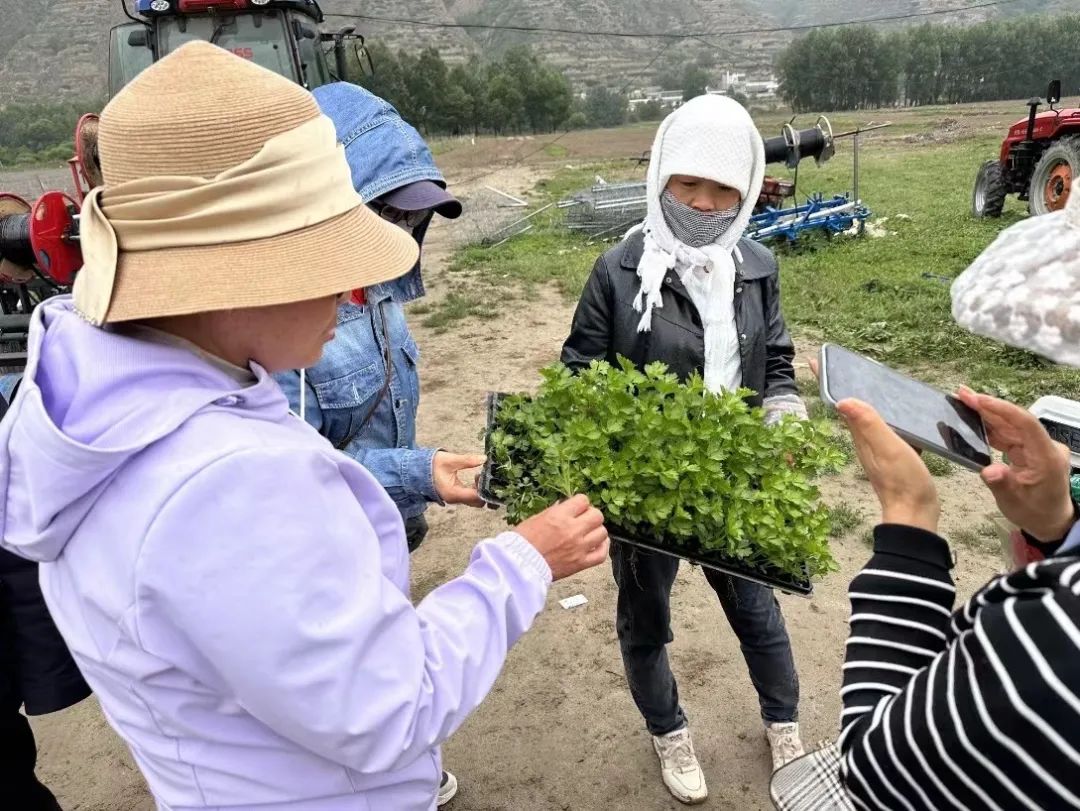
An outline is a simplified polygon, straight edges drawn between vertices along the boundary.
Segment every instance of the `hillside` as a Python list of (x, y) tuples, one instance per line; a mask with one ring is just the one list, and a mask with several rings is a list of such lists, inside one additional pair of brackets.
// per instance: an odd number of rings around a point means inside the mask
[[(934, 10), (968, 4), (965, 0), (879, 0), (870, 5), (863, 0), (646, 0), (322, 0), (327, 15), (357, 14), (450, 23), (540, 26), (590, 30), (663, 31), (728, 31), (825, 23)], [(463, 58), (472, 52), (490, 52), (518, 42), (529, 42), (560, 67), (579, 86), (630, 81), (663, 50), (643, 80), (702, 52), (708, 53), (717, 66), (755, 74), (768, 73), (776, 53), (789, 41), (790, 33), (719, 36), (681, 42), (668, 47), (664, 40), (518, 33), (424, 27), (395, 23), (352, 21), (372, 40), (381, 40), (397, 48), (438, 47), (446, 58)], [(92, 100), (106, 95), (108, 30), (123, 19), (119, 0), (0, 0), (0, 103), (35, 98)], [(1070, 6), (1070, 0), (1015, 0), (1007, 5), (929, 19), (965, 23), (1011, 14), (1059, 11)], [(337, 27), (351, 22), (343, 17), (330, 16), (328, 27)]]

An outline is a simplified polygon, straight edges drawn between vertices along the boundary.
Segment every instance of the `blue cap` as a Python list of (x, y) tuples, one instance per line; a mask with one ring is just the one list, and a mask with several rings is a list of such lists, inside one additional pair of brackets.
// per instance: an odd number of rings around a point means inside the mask
[(445, 179), (435, 164), (431, 151), (417, 130), (405, 121), (389, 102), (354, 84), (339, 82), (315, 88), (313, 94), (321, 109), (334, 123), (339, 141), (344, 145), (354, 187), (366, 203), (382, 198), (383, 202), (403, 210), (433, 209), (449, 219), (461, 215), (461, 203), (446, 190)]

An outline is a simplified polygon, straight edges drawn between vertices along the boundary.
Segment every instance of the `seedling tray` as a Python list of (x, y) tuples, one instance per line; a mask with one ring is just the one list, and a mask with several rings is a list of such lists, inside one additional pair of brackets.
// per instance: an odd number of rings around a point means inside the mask
[[(713, 551), (691, 550), (680, 544), (666, 543), (660, 539), (646, 539), (635, 533), (613, 525), (609, 521), (608, 528), (611, 539), (616, 542), (686, 560), (692, 564), (715, 570), (743, 579), (752, 581), (788, 593), (807, 597), (812, 594), (813, 586), (808, 576), (798, 578), (771, 567), (756, 567)], [(494, 494), (494, 487), (497, 482), (491, 451), (491, 436), (500, 402), (507, 395), (502, 393), (489, 393), (488, 398), (485, 449), (488, 458), (481, 472), (478, 489), (481, 497), (489, 505), (504, 506), (503, 502)]]

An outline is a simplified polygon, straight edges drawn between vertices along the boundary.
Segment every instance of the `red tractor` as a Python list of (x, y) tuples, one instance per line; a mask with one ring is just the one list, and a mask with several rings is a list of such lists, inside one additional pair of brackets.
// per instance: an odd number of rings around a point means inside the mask
[(1064, 208), (1069, 196), (1073, 179), (1080, 176), (1080, 108), (1057, 109), (1061, 94), (1061, 82), (1055, 79), (1048, 87), (1046, 102), (1050, 109), (1040, 113), (1041, 98), (1033, 98), (1028, 103), (1029, 115), (1011, 126), (997, 159), (988, 161), (979, 169), (972, 196), (972, 212), (975, 217), (996, 217), (1001, 214), (1006, 196), (1011, 193), (1028, 202), (1029, 213), (1039, 215)]

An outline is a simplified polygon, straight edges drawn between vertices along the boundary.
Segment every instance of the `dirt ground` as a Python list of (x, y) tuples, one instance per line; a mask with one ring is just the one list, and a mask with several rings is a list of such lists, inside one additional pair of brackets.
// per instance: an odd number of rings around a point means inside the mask
[[(665, 809), (679, 807), (664, 790), (648, 737), (626, 687), (614, 629), (615, 591), (609, 568), (604, 566), (553, 586), (549, 606), (510, 657), (489, 699), (445, 747), (445, 763), (461, 780), (461, 792), (450, 808), (460, 811), (596, 811), (600, 809)], [(701, 573), (685, 565), (675, 587), (671, 657), (711, 793), (706, 809), (768, 809), (769, 761), (754, 694), (736, 641)], [(420, 441), (462, 451), (480, 449), (485, 394), (492, 390), (529, 390), (537, 384), (537, 370), (556, 359), (571, 318), (573, 306), (554, 292), (541, 290), (532, 301), (516, 299), (511, 310), (487, 321), (470, 321), (439, 335), (418, 325), (415, 332), (422, 351)], [(824, 482), (826, 498), (863, 509), (868, 522), (834, 545), (841, 571), (819, 583), (812, 598), (781, 596), (802, 683), (801, 719), (806, 743), (833, 737), (838, 727), (840, 667), (847, 630), (846, 584), (869, 555), (864, 537), (875, 511), (869, 485), (851, 472)], [(40, 747), (40, 774), (69, 811), (148, 811), (154, 807), (138, 770), (92, 699), (65, 712), (33, 720)], [(475, 542), (506, 527), (500, 513), (457, 508), (431, 510), (431, 534), (413, 559), (416, 598), (462, 571)], [(959, 472), (941, 481), (946, 531), (979, 525), (993, 507), (975, 477)], [(438, 299), (448, 288), (444, 266), (452, 245), (452, 229), (441, 224), (430, 233), (425, 265), (431, 298)], [(957, 575), (961, 595), (966, 595), (996, 572), (997, 557), (960, 547)], [(533, 170), (503, 170), (483, 181), (518, 194), (535, 181)], [(560, 608), (557, 599), (583, 593), (589, 604), (570, 610)], [(800, 373), (807, 376), (806, 353), (814, 347), (800, 344)], [(470, 170), (453, 160), (455, 173)]]

